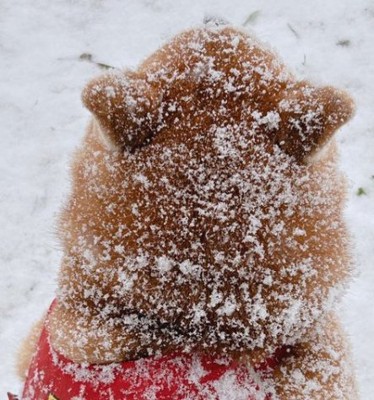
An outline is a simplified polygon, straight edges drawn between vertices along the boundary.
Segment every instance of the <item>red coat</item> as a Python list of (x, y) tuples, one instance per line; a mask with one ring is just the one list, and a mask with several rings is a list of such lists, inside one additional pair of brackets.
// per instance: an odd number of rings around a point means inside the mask
[[(178, 353), (160, 357), (154, 357), (108, 365), (93, 365), (75, 364), (51, 348), (48, 331), (45, 324), (39, 341), (37, 351), (32, 361), (25, 384), (22, 399), (27, 400), (181, 400), (236, 400), (252, 400), (256, 399), (271, 400), (271, 395), (260, 390), (260, 383), (257, 374), (248, 366), (225, 357), (219, 358), (207, 355), (187, 354)], [(287, 352), (285, 348), (278, 351), (273, 358), (267, 360), (255, 369), (262, 371), (272, 369)]]

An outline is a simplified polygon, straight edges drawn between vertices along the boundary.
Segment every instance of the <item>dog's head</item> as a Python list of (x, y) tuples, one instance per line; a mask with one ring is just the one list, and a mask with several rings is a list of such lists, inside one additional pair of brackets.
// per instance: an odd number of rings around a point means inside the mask
[(182, 33), (143, 62), (137, 71), (112, 72), (91, 81), (83, 91), (83, 101), (94, 117), (83, 146), (77, 154), (73, 168), (73, 194), (63, 214), (62, 226), (65, 254), (60, 280), (60, 300), (67, 308), (97, 315), (104, 321), (116, 321), (128, 330), (141, 330), (144, 346), (157, 347), (157, 328), (179, 345), (234, 351), (261, 348), (270, 352), (280, 344), (292, 343), (321, 315), (337, 284), (348, 275), (347, 239), (341, 216), (344, 183), (335, 168), (333, 134), (353, 113), (353, 103), (346, 94), (331, 87), (316, 87), (305, 81), (297, 81), (273, 53), (243, 32), (224, 27), (197, 29)]

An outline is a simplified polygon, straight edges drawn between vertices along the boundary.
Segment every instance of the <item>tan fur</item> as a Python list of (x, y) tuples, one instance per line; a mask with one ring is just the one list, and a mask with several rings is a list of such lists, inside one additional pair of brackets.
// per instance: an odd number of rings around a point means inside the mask
[(43, 324), (44, 322), (44, 318), (34, 324), (26, 338), (22, 341), (21, 345), (18, 351), (18, 354), (16, 368), (18, 376), (23, 380), (25, 378), (37, 345), (42, 329)]
[[(350, 347), (347, 341), (345, 333), (335, 315), (328, 315), (324, 320), (320, 322), (314, 331), (306, 338), (294, 349), (295, 355), (285, 360), (284, 364), (278, 367), (274, 374), (274, 379), (280, 399), (295, 400), (300, 399), (300, 393), (306, 398), (316, 400), (358, 399), (358, 390), (354, 375), (354, 368), (352, 364), (345, 361), (350, 358)], [(309, 382), (313, 382), (312, 386)]]
[[(334, 132), (353, 115), (353, 104), (348, 95), (331, 87), (318, 88), (306, 81), (298, 82), (273, 53), (245, 34), (232, 28), (198, 29), (182, 33), (142, 63), (138, 70), (105, 75), (91, 81), (83, 91), (83, 103), (94, 114), (82, 145), (75, 156), (72, 169), (73, 180), (72, 195), (61, 216), (61, 231), (64, 253), (59, 280), (59, 302), (49, 319), (53, 345), (71, 360), (103, 363), (138, 358), (153, 352), (167, 353), (178, 349), (213, 352), (248, 358), (256, 363), (284, 344), (295, 346), (295, 353), (272, 377), (280, 399), (301, 399), (306, 388), (295, 386), (293, 373), (315, 356), (337, 367), (337, 373), (325, 381), (313, 367), (304, 374), (308, 380), (317, 380), (321, 387), (308, 398), (332, 399), (339, 387), (342, 400), (356, 398), (352, 374), (339, 365), (339, 360), (348, 359), (344, 336), (335, 317), (327, 316), (327, 305), (333, 288), (345, 282), (350, 272), (349, 246), (342, 214), (344, 199), (344, 181), (336, 170), (336, 143), (331, 139)], [(269, 317), (249, 317), (248, 299), (258, 298)], [(143, 321), (140, 327), (131, 328), (122, 321), (132, 314)], [(224, 299), (235, 299), (236, 305), (231, 311), (216, 299), (217, 289)], [(289, 296), (290, 292), (301, 308), (295, 311), (302, 322), (286, 318), (294, 309)], [(325, 342), (341, 355), (337, 361), (330, 353), (318, 351)], [(249, 187), (256, 209), (249, 212), (244, 199)], [(254, 218), (261, 227), (248, 231)], [(144, 320), (149, 324), (149, 335), (142, 331)], [(204, 279), (194, 277), (196, 265)], [(304, 314), (303, 307), (313, 307), (313, 312)], [(288, 190), (293, 206), (284, 195)], [(313, 267), (304, 266), (309, 258)], [(320, 326), (325, 317), (330, 322)], [(239, 172), (244, 175), (232, 181)]]

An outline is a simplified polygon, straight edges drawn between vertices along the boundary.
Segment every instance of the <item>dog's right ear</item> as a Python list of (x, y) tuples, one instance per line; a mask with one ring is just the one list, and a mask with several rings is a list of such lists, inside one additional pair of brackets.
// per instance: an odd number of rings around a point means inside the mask
[(112, 145), (118, 149), (124, 149), (132, 151), (148, 143), (155, 131), (158, 118), (158, 111), (161, 100), (158, 94), (158, 90), (135, 72), (121, 71), (103, 75), (89, 82), (84, 89), (82, 95), (82, 101), (86, 108), (92, 113), (99, 124), (102, 131)]
[(279, 104), (280, 126), (278, 132), (272, 136), (272, 140), (276, 143), (287, 153), (295, 157), (299, 162), (306, 163), (325, 145), (339, 128), (348, 121), (354, 114), (355, 107), (353, 101), (347, 93), (329, 86), (321, 87), (316, 87), (305, 81), (301, 81), (294, 84), (285, 90), (283, 99)]

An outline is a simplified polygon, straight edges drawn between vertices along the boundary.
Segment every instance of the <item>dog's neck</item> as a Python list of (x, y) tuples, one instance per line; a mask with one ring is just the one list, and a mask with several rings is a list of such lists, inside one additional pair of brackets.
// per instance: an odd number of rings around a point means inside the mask
[(239, 360), (244, 359), (255, 365), (272, 356), (263, 349), (258, 349), (242, 351), (233, 351), (227, 348), (224, 344), (210, 345), (196, 339), (193, 332), (184, 332), (177, 326), (165, 324), (156, 319), (150, 319), (140, 313), (134, 313), (104, 321), (97, 317), (80, 316), (73, 310), (68, 309), (62, 304), (54, 302), (47, 317), (52, 345), (55, 349), (67, 358), (77, 363), (104, 364), (134, 360), (159, 355), (165, 355), (182, 351), (207, 353), (219, 355), (223, 354)]

